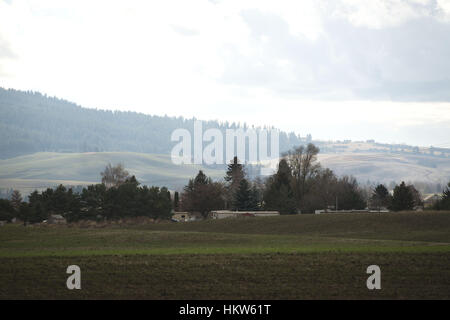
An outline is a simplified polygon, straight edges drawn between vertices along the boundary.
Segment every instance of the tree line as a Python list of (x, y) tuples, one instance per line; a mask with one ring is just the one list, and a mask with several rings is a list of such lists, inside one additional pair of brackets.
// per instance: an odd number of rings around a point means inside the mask
[[(101, 174), (102, 180), (100, 184), (86, 186), (80, 193), (61, 185), (54, 189), (50, 188), (41, 192), (35, 191), (29, 195), (27, 203), (23, 201), (20, 192), (14, 191), (10, 200), (0, 199), (0, 220), (10, 221), (15, 217), (26, 223), (37, 223), (48, 219), (51, 215), (59, 214), (69, 221), (115, 219), (144, 216), (156, 219), (170, 219), (174, 212), (181, 211), (196, 212), (206, 219), (213, 210), (255, 211), (266, 210), (274, 210), (284, 214), (313, 213), (317, 210), (360, 210), (369, 208), (381, 211), (387, 209), (394, 211), (412, 210), (423, 205), (421, 193), (412, 185), (408, 185), (403, 182), (395, 187), (391, 194), (383, 184), (377, 185), (369, 195), (359, 185), (356, 179), (350, 176), (338, 177), (332, 170), (322, 167), (316, 158), (320, 150), (312, 143), (292, 149), (283, 155), (274, 174), (264, 179), (260, 178), (250, 179), (243, 164), (235, 157), (228, 166), (223, 181), (214, 181), (201, 170), (194, 178), (190, 179), (181, 193), (177, 192), (171, 193), (166, 187), (142, 186), (135, 177), (130, 175), (121, 164), (114, 166), (109, 164)], [(450, 210), (450, 182), (439, 199), (432, 207), (436, 210)]]
[(24, 224), (41, 222), (50, 218), (51, 215), (61, 215), (69, 222), (81, 220), (110, 220), (128, 217), (147, 217), (157, 219), (169, 219), (172, 215), (172, 203), (170, 193), (167, 188), (141, 186), (134, 176), (130, 176), (121, 164), (114, 167), (110, 163), (102, 174), (102, 183), (83, 188), (81, 193), (74, 193), (72, 188), (67, 188), (60, 184), (56, 189), (49, 188), (42, 192), (35, 191), (29, 195), (28, 202), (23, 202), (20, 193), (15, 191), (11, 200), (0, 199), (0, 220), (10, 221), (14, 218), (20, 219)]
[[(189, 181), (181, 196), (181, 209), (190, 212), (199, 212), (205, 217), (213, 210), (227, 209), (241, 211), (275, 210), (283, 214), (313, 213), (317, 210), (362, 210), (368, 208), (381, 211), (387, 209), (394, 211), (412, 210), (423, 205), (422, 197), (419, 191), (412, 185), (407, 185), (403, 182), (395, 187), (392, 195), (384, 185), (380, 184), (369, 194), (360, 186), (355, 178), (350, 176), (338, 177), (332, 170), (322, 167), (317, 159), (320, 149), (311, 143), (306, 146), (301, 146), (293, 149), (283, 155), (278, 164), (277, 171), (271, 176), (264, 180), (259, 179), (249, 180), (246, 174), (244, 166), (236, 158), (228, 165), (228, 169), (222, 183), (212, 181), (201, 170), (197, 176)], [(441, 210), (450, 210), (449, 195), (450, 183), (443, 193), (442, 199), (435, 204), (434, 209)]]

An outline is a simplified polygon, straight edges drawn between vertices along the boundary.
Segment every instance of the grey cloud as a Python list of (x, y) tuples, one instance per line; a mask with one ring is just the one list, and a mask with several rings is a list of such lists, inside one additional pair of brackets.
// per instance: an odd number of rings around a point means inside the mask
[[(427, 16), (409, 21), (398, 26), (379, 29), (373, 29), (355, 26), (343, 19), (324, 18), (324, 33), (315, 41), (299, 36), (295, 36), (290, 33), (288, 23), (278, 16), (264, 13), (257, 10), (249, 10), (241, 13), (251, 32), (251, 44), (262, 52), (251, 57), (241, 55), (235, 47), (225, 47), (223, 57), (226, 68), (221, 81), (228, 84), (264, 87), (280, 93), (296, 95), (308, 98), (337, 99), (362, 98), (372, 100), (388, 99), (402, 101), (450, 101), (450, 24), (439, 21), (431, 16)], [(280, 66), (280, 61), (288, 61), (288, 66)], [(268, 40), (262, 42), (262, 37)]]
[(450, 25), (427, 17), (413, 20), (396, 27), (375, 30), (364, 28), (357, 28), (341, 21), (330, 22), (325, 26), (330, 40), (330, 48), (345, 57), (345, 67), (357, 76), (358, 82), (351, 84), (355, 96), (378, 100), (388, 98), (401, 101), (450, 101), (449, 83), (450, 79), (450, 62), (448, 58), (450, 54)]

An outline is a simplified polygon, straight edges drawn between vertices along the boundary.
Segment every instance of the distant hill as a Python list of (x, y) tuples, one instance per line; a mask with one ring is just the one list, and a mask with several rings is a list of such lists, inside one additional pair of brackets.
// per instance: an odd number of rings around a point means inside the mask
[[(117, 112), (83, 108), (73, 103), (41, 94), (37, 92), (27, 92), (0, 88), (0, 154), (0, 159), (4, 159), (39, 152), (134, 152), (160, 154), (169, 154), (175, 144), (169, 140), (174, 129), (183, 128), (193, 132), (194, 119), (185, 119), (181, 117), (152, 116), (134, 112)], [(306, 141), (293, 133), (280, 132), (280, 150), (285, 151)], [(208, 128), (217, 128), (223, 132), (227, 129), (246, 125), (233, 123), (213, 121), (207, 121), (203, 123), (204, 131)]]
[[(425, 155), (418, 155), (379, 153), (338, 153), (336, 154), (323, 154), (319, 155), (319, 160), (324, 167), (329, 167), (339, 175), (353, 175), (361, 182), (378, 182), (388, 184), (392, 182), (400, 183), (402, 181), (411, 182), (421, 182), (431, 184), (446, 184), (450, 179), (450, 161), (448, 158), (432, 157)], [(438, 192), (442, 188), (438, 188), (434, 191), (430, 189), (430, 192)]]

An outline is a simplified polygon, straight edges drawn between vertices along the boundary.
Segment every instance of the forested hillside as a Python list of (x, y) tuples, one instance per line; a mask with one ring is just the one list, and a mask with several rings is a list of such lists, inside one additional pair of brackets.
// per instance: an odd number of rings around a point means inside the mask
[[(171, 133), (178, 128), (183, 128), (193, 131), (194, 119), (188, 119), (163, 116), (152, 116), (134, 112), (116, 112), (83, 108), (73, 103), (53, 97), (49, 97), (36, 92), (26, 92), (0, 88), (0, 153), (0, 158), (4, 159), (37, 152), (88, 152), (121, 151), (164, 154), (170, 153), (174, 143), (170, 141)], [(280, 150), (285, 151), (294, 146), (302, 143), (300, 137), (292, 133), (280, 132)], [(223, 131), (229, 128), (237, 128), (239, 124), (224, 122), (210, 121), (203, 124), (204, 129), (214, 127)]]

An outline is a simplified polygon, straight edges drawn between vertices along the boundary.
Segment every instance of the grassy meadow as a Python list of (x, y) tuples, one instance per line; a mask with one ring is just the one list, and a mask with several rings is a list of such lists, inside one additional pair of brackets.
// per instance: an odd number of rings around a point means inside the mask
[(137, 177), (142, 184), (166, 186), (172, 188), (182, 186), (201, 169), (210, 176), (214, 178), (219, 178), (223, 176), (223, 170), (211, 169), (196, 165), (176, 165), (172, 163), (170, 154), (150, 154), (130, 152), (104, 152), (70, 153), (40, 152), (8, 159), (0, 160), (0, 185), (4, 188), (11, 188), (20, 190), (22, 194), (27, 195), (36, 189), (41, 190), (61, 184), (68, 186), (86, 185), (100, 183), (101, 178), (100, 174), (108, 163), (116, 164), (123, 163), (128, 171)]
[[(149, 185), (164, 185), (171, 189), (178, 189), (183, 186), (201, 169), (209, 176), (215, 179), (223, 179), (224, 169), (215, 169), (197, 165), (174, 165), (169, 154), (151, 154), (131, 152), (104, 152), (70, 153), (40, 152), (8, 159), (0, 159), (0, 186), (5, 189), (11, 188), (20, 190), (23, 195), (27, 195), (36, 189), (41, 190), (61, 184), (68, 186), (86, 185), (100, 183), (100, 173), (109, 162), (113, 164), (123, 163), (128, 171), (136, 176), (141, 183)], [(447, 158), (434, 157), (427, 155), (394, 154), (378, 153), (353, 153), (350, 144), (348, 153), (319, 154), (319, 159), (323, 166), (333, 169), (338, 175), (352, 174), (361, 181), (385, 181), (386, 176), (391, 181), (437, 181), (450, 176), (450, 163)], [(356, 144), (358, 151), (370, 147)]]
[[(261, 218), (244, 218), (183, 223), (162, 222), (151, 224), (101, 224), (89, 227), (77, 225), (46, 225), (36, 226), (6, 225), (0, 228), (0, 299), (450, 299), (450, 213), (423, 212), (418, 213), (362, 214), (336, 214), (285, 216)], [(74, 264), (81, 267), (82, 290), (71, 290), (66, 289), (66, 267)], [(381, 267), (382, 290), (370, 291), (366, 288), (367, 267), (374, 264)]]

